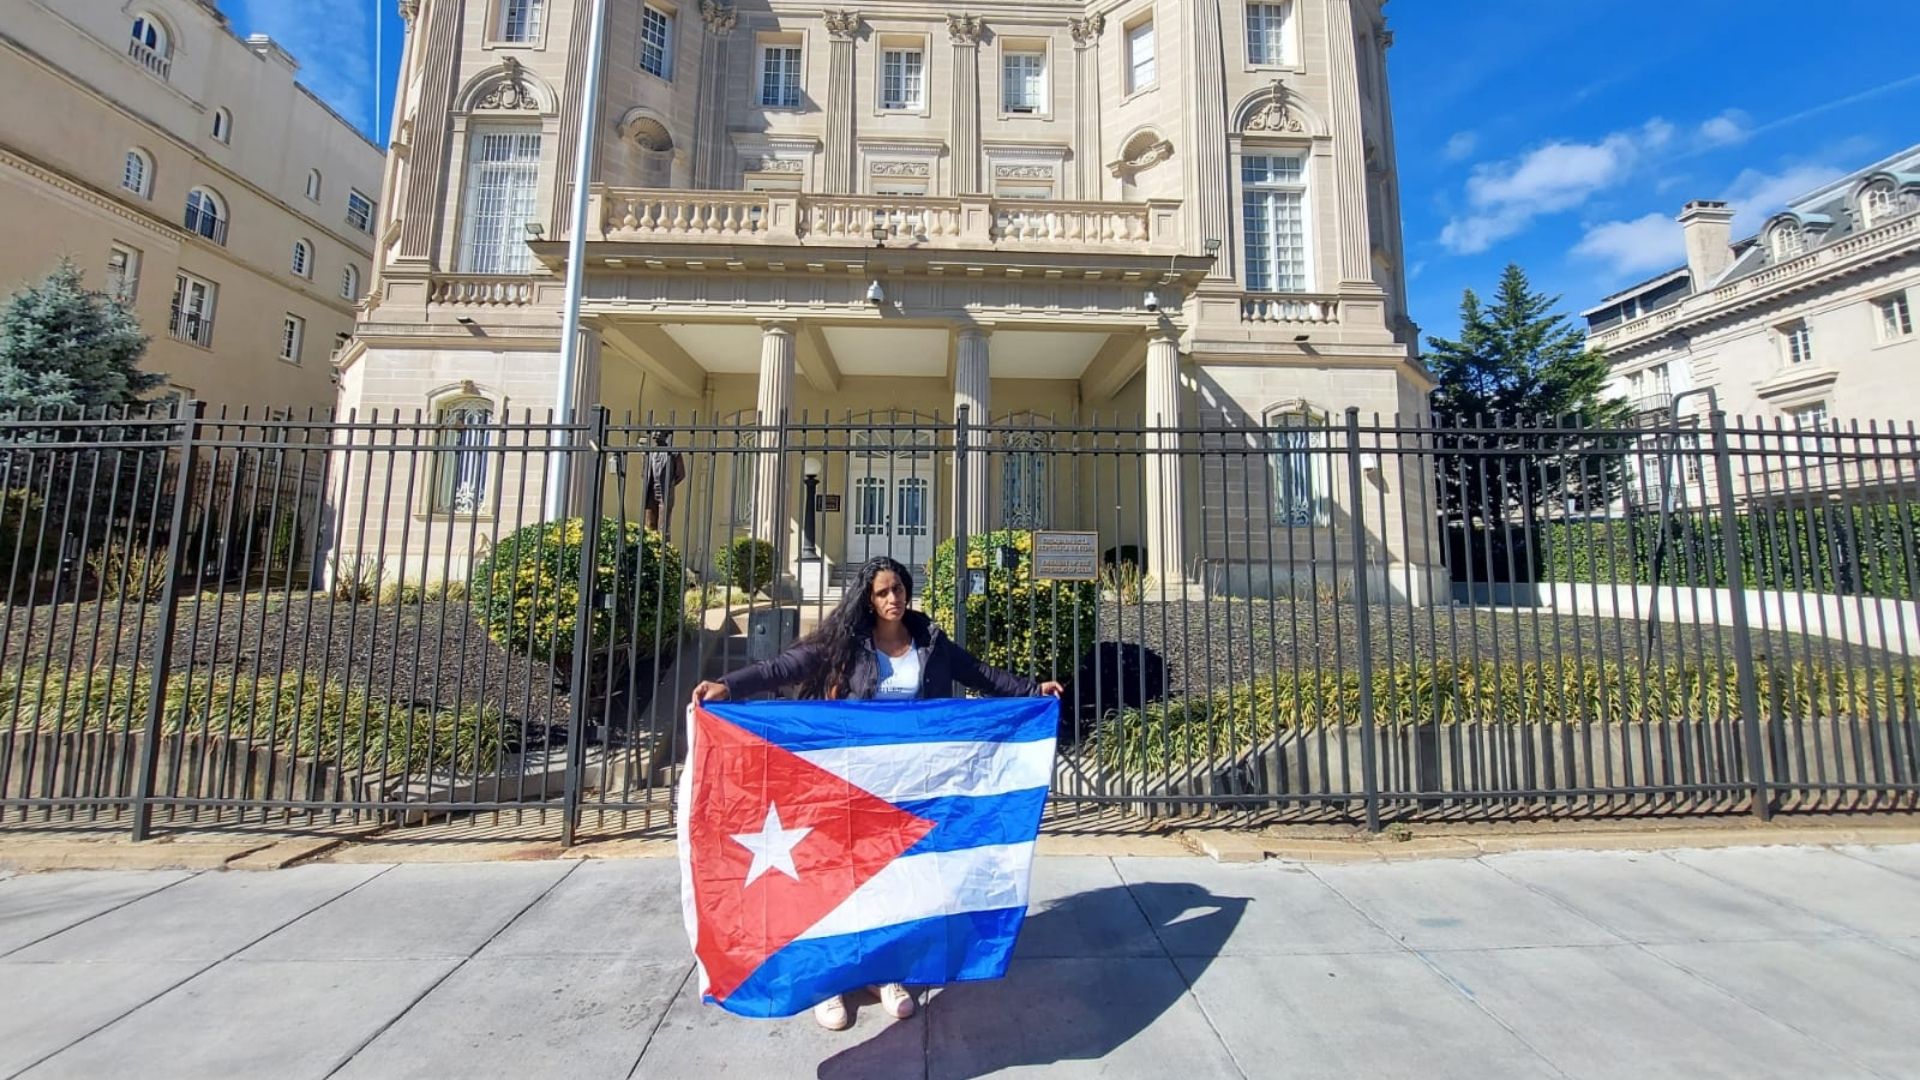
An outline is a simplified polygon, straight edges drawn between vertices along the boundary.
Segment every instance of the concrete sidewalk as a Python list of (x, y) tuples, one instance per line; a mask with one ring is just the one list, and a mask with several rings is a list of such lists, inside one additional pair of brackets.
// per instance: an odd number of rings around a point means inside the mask
[(0, 879), (0, 1077), (292, 1078), (959, 1077), (1003, 1075), (1237, 1077), (1920, 1077), (1920, 846), (1512, 854), (1396, 863), (1223, 865), (1201, 858), (1042, 857), (1036, 869), (1034, 910), (1009, 979), (934, 992), (918, 1018), (893, 1024), (863, 1004), (854, 1031), (829, 1034), (807, 1020), (743, 1021), (698, 1004), (678, 915), (677, 868), (671, 860), (405, 865), (321, 864), (268, 873), (156, 871), (53, 872)]

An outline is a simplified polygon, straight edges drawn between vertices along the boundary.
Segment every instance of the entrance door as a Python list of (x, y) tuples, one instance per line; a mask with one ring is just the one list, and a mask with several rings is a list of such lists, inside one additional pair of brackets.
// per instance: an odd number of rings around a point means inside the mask
[(889, 556), (919, 572), (932, 556), (934, 513), (932, 432), (855, 432), (849, 479), (848, 560), (851, 567), (879, 555)]

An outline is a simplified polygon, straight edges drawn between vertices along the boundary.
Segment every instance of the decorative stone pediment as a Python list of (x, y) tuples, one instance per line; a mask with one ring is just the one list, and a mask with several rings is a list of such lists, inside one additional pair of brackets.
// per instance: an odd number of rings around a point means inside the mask
[(1148, 129), (1139, 132), (1127, 140), (1123, 147), (1121, 158), (1106, 165), (1110, 174), (1119, 179), (1127, 180), (1171, 158), (1174, 151), (1173, 144), (1159, 135), (1156, 130)]
[(498, 66), (481, 73), (469, 82), (458, 99), (460, 112), (496, 112), (547, 115), (558, 113), (558, 96), (551, 86), (527, 69), (514, 56), (505, 56)]
[(931, 166), (928, 161), (876, 161), (871, 163), (870, 170), (871, 175), (887, 177), (899, 177), (926, 178), (930, 176)]
[(754, 173), (800, 174), (804, 172), (804, 162), (797, 158), (764, 157), (742, 160), (743, 172)]
[(1330, 131), (1322, 117), (1298, 94), (1288, 87), (1283, 79), (1276, 78), (1266, 87), (1244, 98), (1234, 111), (1233, 132), (1252, 136), (1322, 138), (1329, 137)]

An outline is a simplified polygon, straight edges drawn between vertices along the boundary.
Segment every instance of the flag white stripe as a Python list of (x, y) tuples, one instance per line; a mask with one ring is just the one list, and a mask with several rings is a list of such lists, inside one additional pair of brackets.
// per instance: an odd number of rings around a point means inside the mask
[(1035, 846), (1032, 842), (905, 856), (890, 863), (799, 937), (806, 939), (843, 935), (933, 917), (1026, 906), (1028, 901), (1030, 869)]
[(842, 747), (799, 752), (798, 756), (889, 802), (957, 796), (993, 796), (1049, 786), (1052, 772), (1056, 740), (1049, 738), (1030, 742), (922, 742), (886, 745)]

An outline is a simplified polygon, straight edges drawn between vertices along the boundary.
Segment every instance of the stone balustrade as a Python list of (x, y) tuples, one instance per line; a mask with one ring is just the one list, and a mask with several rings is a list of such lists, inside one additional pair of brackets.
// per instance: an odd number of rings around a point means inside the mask
[(434, 275), (428, 281), (427, 300), (434, 305), (465, 305), (489, 307), (523, 307), (535, 302), (535, 285), (524, 277), (485, 275)]
[(1268, 325), (1338, 325), (1339, 321), (1339, 300), (1336, 296), (1299, 293), (1248, 293), (1241, 299), (1241, 322)]
[(1101, 254), (1178, 254), (1181, 250), (1178, 201), (1128, 203), (998, 199), (989, 197), (894, 197), (789, 193), (623, 189), (595, 186), (590, 220), (600, 223), (595, 239), (613, 242), (642, 241), (780, 245), (869, 246), (877, 241), (894, 248), (1033, 250), (1062, 249)]

